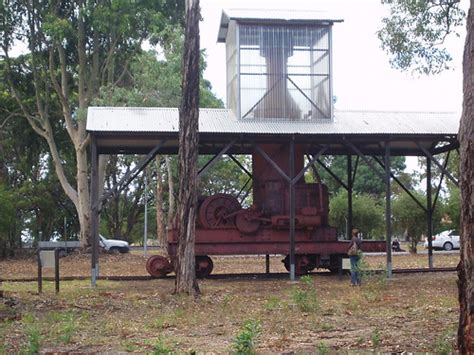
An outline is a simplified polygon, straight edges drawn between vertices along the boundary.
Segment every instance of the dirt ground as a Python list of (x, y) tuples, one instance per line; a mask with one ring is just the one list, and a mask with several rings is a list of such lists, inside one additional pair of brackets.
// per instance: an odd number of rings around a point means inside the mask
[[(5, 296), (0, 304), (0, 313), (4, 319), (0, 324), (0, 353), (29, 353), (55, 351), (82, 353), (119, 352), (164, 353), (219, 353), (232, 352), (242, 339), (251, 339), (258, 353), (287, 353), (382, 352), (427, 352), (446, 353), (455, 350), (455, 335), (459, 313), (455, 272), (398, 274), (387, 280), (384, 275), (368, 272), (361, 287), (351, 287), (348, 276), (341, 277), (324, 272), (318, 272), (293, 283), (284, 275), (275, 278), (257, 279), (253, 276), (225, 277), (200, 280), (201, 297), (197, 300), (184, 296), (173, 296), (174, 278), (139, 281), (98, 281), (97, 288), (91, 288), (89, 280), (62, 281), (60, 294), (55, 295), (53, 282), (45, 282), (43, 294), (38, 294), (36, 282), (3, 282), (2, 287)], [(126, 255), (100, 255), (100, 274), (106, 276), (146, 276), (143, 253), (136, 252)], [(214, 274), (265, 272), (264, 257), (214, 257)], [(36, 276), (36, 262), (33, 257), (19, 260), (0, 260), (1, 279), (18, 279)], [(86, 255), (74, 255), (61, 259), (60, 268), (61, 276), (90, 276), (90, 257)], [(394, 255), (394, 268), (427, 267), (427, 255)], [(435, 255), (435, 266), (456, 266), (460, 254)], [(366, 269), (384, 268), (385, 256), (365, 257)], [(271, 257), (271, 272), (285, 272), (279, 257)], [(251, 334), (242, 327), (249, 320), (259, 325), (260, 332)]]

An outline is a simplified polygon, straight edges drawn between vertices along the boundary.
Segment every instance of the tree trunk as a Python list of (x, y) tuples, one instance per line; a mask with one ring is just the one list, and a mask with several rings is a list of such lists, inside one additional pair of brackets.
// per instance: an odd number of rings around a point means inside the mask
[(156, 188), (155, 192), (156, 210), (156, 217), (157, 233), (158, 241), (163, 250), (167, 251), (167, 240), (165, 224), (165, 220), (163, 208), (163, 194), (164, 188), (163, 173), (162, 175), (163, 169), (162, 167), (163, 159), (161, 156), (157, 155), (155, 159), (157, 176), (156, 174)]
[(182, 99), (179, 112), (179, 164), (178, 171), (179, 175), (178, 214), (178, 247), (176, 265), (175, 293), (185, 293), (197, 296), (200, 292), (195, 273), (195, 252), (194, 248), (195, 238), (195, 225), (197, 202), (197, 172), (199, 101), (199, 61), (200, 57), (199, 30), (199, 21), (200, 17), (199, 0), (186, 0), (186, 17), (185, 38), (183, 60)]
[(461, 203), (461, 258), (458, 268), (458, 280), (460, 312), (458, 335), (458, 346), (461, 354), (474, 354), (474, 281), (473, 277), (474, 249), (474, 137), (474, 97), (473, 93), (474, 87), (474, 21), (473, 23), (474, 0), (471, 0), (469, 13), (467, 21), (467, 33), (464, 52), (463, 67), (463, 74), (464, 78), (463, 89), (464, 94), (463, 111), (460, 127), (459, 138), (460, 143)]
[(168, 193), (169, 191), (168, 198), (169, 203), (168, 210), (168, 214), (167, 223), (168, 227), (172, 226), (174, 222), (175, 210), (175, 206), (174, 185), (173, 176), (169, 156), (165, 156), (165, 162), (167, 171), (168, 181)]
[(91, 226), (90, 219), (91, 215), (89, 187), (87, 154), (85, 149), (77, 148), (75, 145), (77, 164), (77, 172), (76, 176), (77, 180), (77, 188), (78, 206), (79, 204), (78, 212), (80, 227), (80, 236), (81, 246), (84, 247), (88, 245), (92, 245), (91, 236)]

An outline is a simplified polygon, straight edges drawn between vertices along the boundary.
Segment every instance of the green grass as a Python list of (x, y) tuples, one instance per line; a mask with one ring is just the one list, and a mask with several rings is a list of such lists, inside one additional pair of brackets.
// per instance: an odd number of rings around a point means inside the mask
[(313, 312), (318, 310), (320, 306), (316, 291), (316, 288), (312, 279), (312, 277), (307, 275), (300, 278), (301, 284), (294, 287), (290, 292), (290, 300), (291, 304), (295, 305), (300, 311), (305, 312)]
[(173, 347), (166, 342), (162, 337), (159, 337), (155, 342), (153, 346), (153, 354), (157, 355), (168, 354), (173, 354), (175, 353)]
[(41, 336), (40, 329), (38, 325), (38, 320), (34, 316), (30, 314), (25, 314), (22, 319), (22, 323), (24, 327), (24, 333), (26, 337), (26, 346), (22, 352), (29, 354), (35, 354), (39, 352), (41, 344)]
[(375, 328), (372, 333), (371, 336), (371, 341), (374, 348), (376, 348), (380, 346), (382, 340), (381, 337), (380, 330), (377, 328)]
[(232, 345), (232, 349), (235, 354), (243, 355), (252, 354), (256, 354), (255, 348), (259, 337), (262, 331), (262, 326), (259, 320), (249, 320), (245, 321), (238, 333), (233, 340)]
[(316, 350), (316, 354), (320, 355), (324, 355), (329, 354), (329, 348), (325, 343), (321, 342), (317, 345)]

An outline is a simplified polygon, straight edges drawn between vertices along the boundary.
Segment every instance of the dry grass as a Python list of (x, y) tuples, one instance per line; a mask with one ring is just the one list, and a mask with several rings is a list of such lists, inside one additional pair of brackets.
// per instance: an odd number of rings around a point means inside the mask
[[(443, 273), (396, 275), (389, 281), (379, 274), (366, 279), (362, 287), (350, 287), (348, 277), (341, 278), (325, 273), (313, 275), (308, 282), (291, 282), (285, 278), (273, 280), (255, 280), (250, 277), (222, 279), (200, 280), (202, 295), (199, 300), (173, 295), (174, 279), (120, 282), (99, 281), (97, 289), (91, 289), (89, 281), (62, 282), (60, 295), (55, 296), (52, 282), (45, 282), (45, 292), (39, 296), (34, 282), (7, 282), (3, 285), (9, 304), (3, 306), (16, 311), (20, 319), (0, 322), (0, 353), (14, 353), (43, 350), (86, 352), (107, 352), (130, 351), (156, 353), (175, 352), (179, 353), (202, 352), (220, 353), (230, 351), (233, 341), (246, 320), (260, 320), (263, 329), (255, 347), (258, 352), (271, 353), (280, 352), (319, 353), (349, 351), (418, 352), (441, 352), (453, 347), (458, 315), (456, 273)], [(105, 256), (101, 257), (101, 274), (147, 274), (143, 270), (144, 259), (139, 255)], [(215, 258), (215, 272), (262, 272), (264, 268), (263, 258)], [(82, 256), (61, 259), (62, 273), (89, 274), (89, 258)], [(24, 260), (19, 262), (16, 270), (14, 261), (0, 262), (1, 273), (8, 269), (12, 277), (34, 276), (35, 268), (26, 268), (28, 263), (35, 265), (34, 261)], [(394, 258), (394, 264), (424, 266), (427, 262), (426, 255), (420, 257), (406, 256)], [(443, 260), (444, 266), (455, 265), (459, 256), (451, 254), (434, 259)], [(372, 268), (385, 261), (385, 257), (369, 257), (368, 261)], [(272, 259), (272, 271), (283, 271), (279, 258)]]

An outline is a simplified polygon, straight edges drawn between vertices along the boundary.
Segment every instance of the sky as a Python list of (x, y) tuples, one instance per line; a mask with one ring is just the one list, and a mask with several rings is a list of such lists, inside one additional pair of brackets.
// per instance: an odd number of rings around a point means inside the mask
[[(388, 9), (381, 5), (381, 0), (206, 0), (201, 0), (201, 11), (203, 19), (200, 26), (201, 48), (205, 49), (207, 56), (207, 67), (204, 77), (211, 82), (215, 94), (225, 102), (226, 93), (225, 44), (216, 42), (222, 9), (280, 9), (326, 11), (336, 18), (344, 19), (343, 23), (335, 23), (333, 27), (333, 93), (336, 97), (335, 109), (354, 110), (436, 111), (461, 112), (462, 102), (462, 55), (464, 43), (465, 27), (459, 29), (460, 37), (450, 39), (448, 47), (453, 58), (452, 69), (436, 76), (423, 77), (410, 73), (403, 73), (390, 67), (388, 55), (383, 52), (376, 34), (381, 25), (381, 19)], [(469, 1), (461, 0), (466, 9)]]

